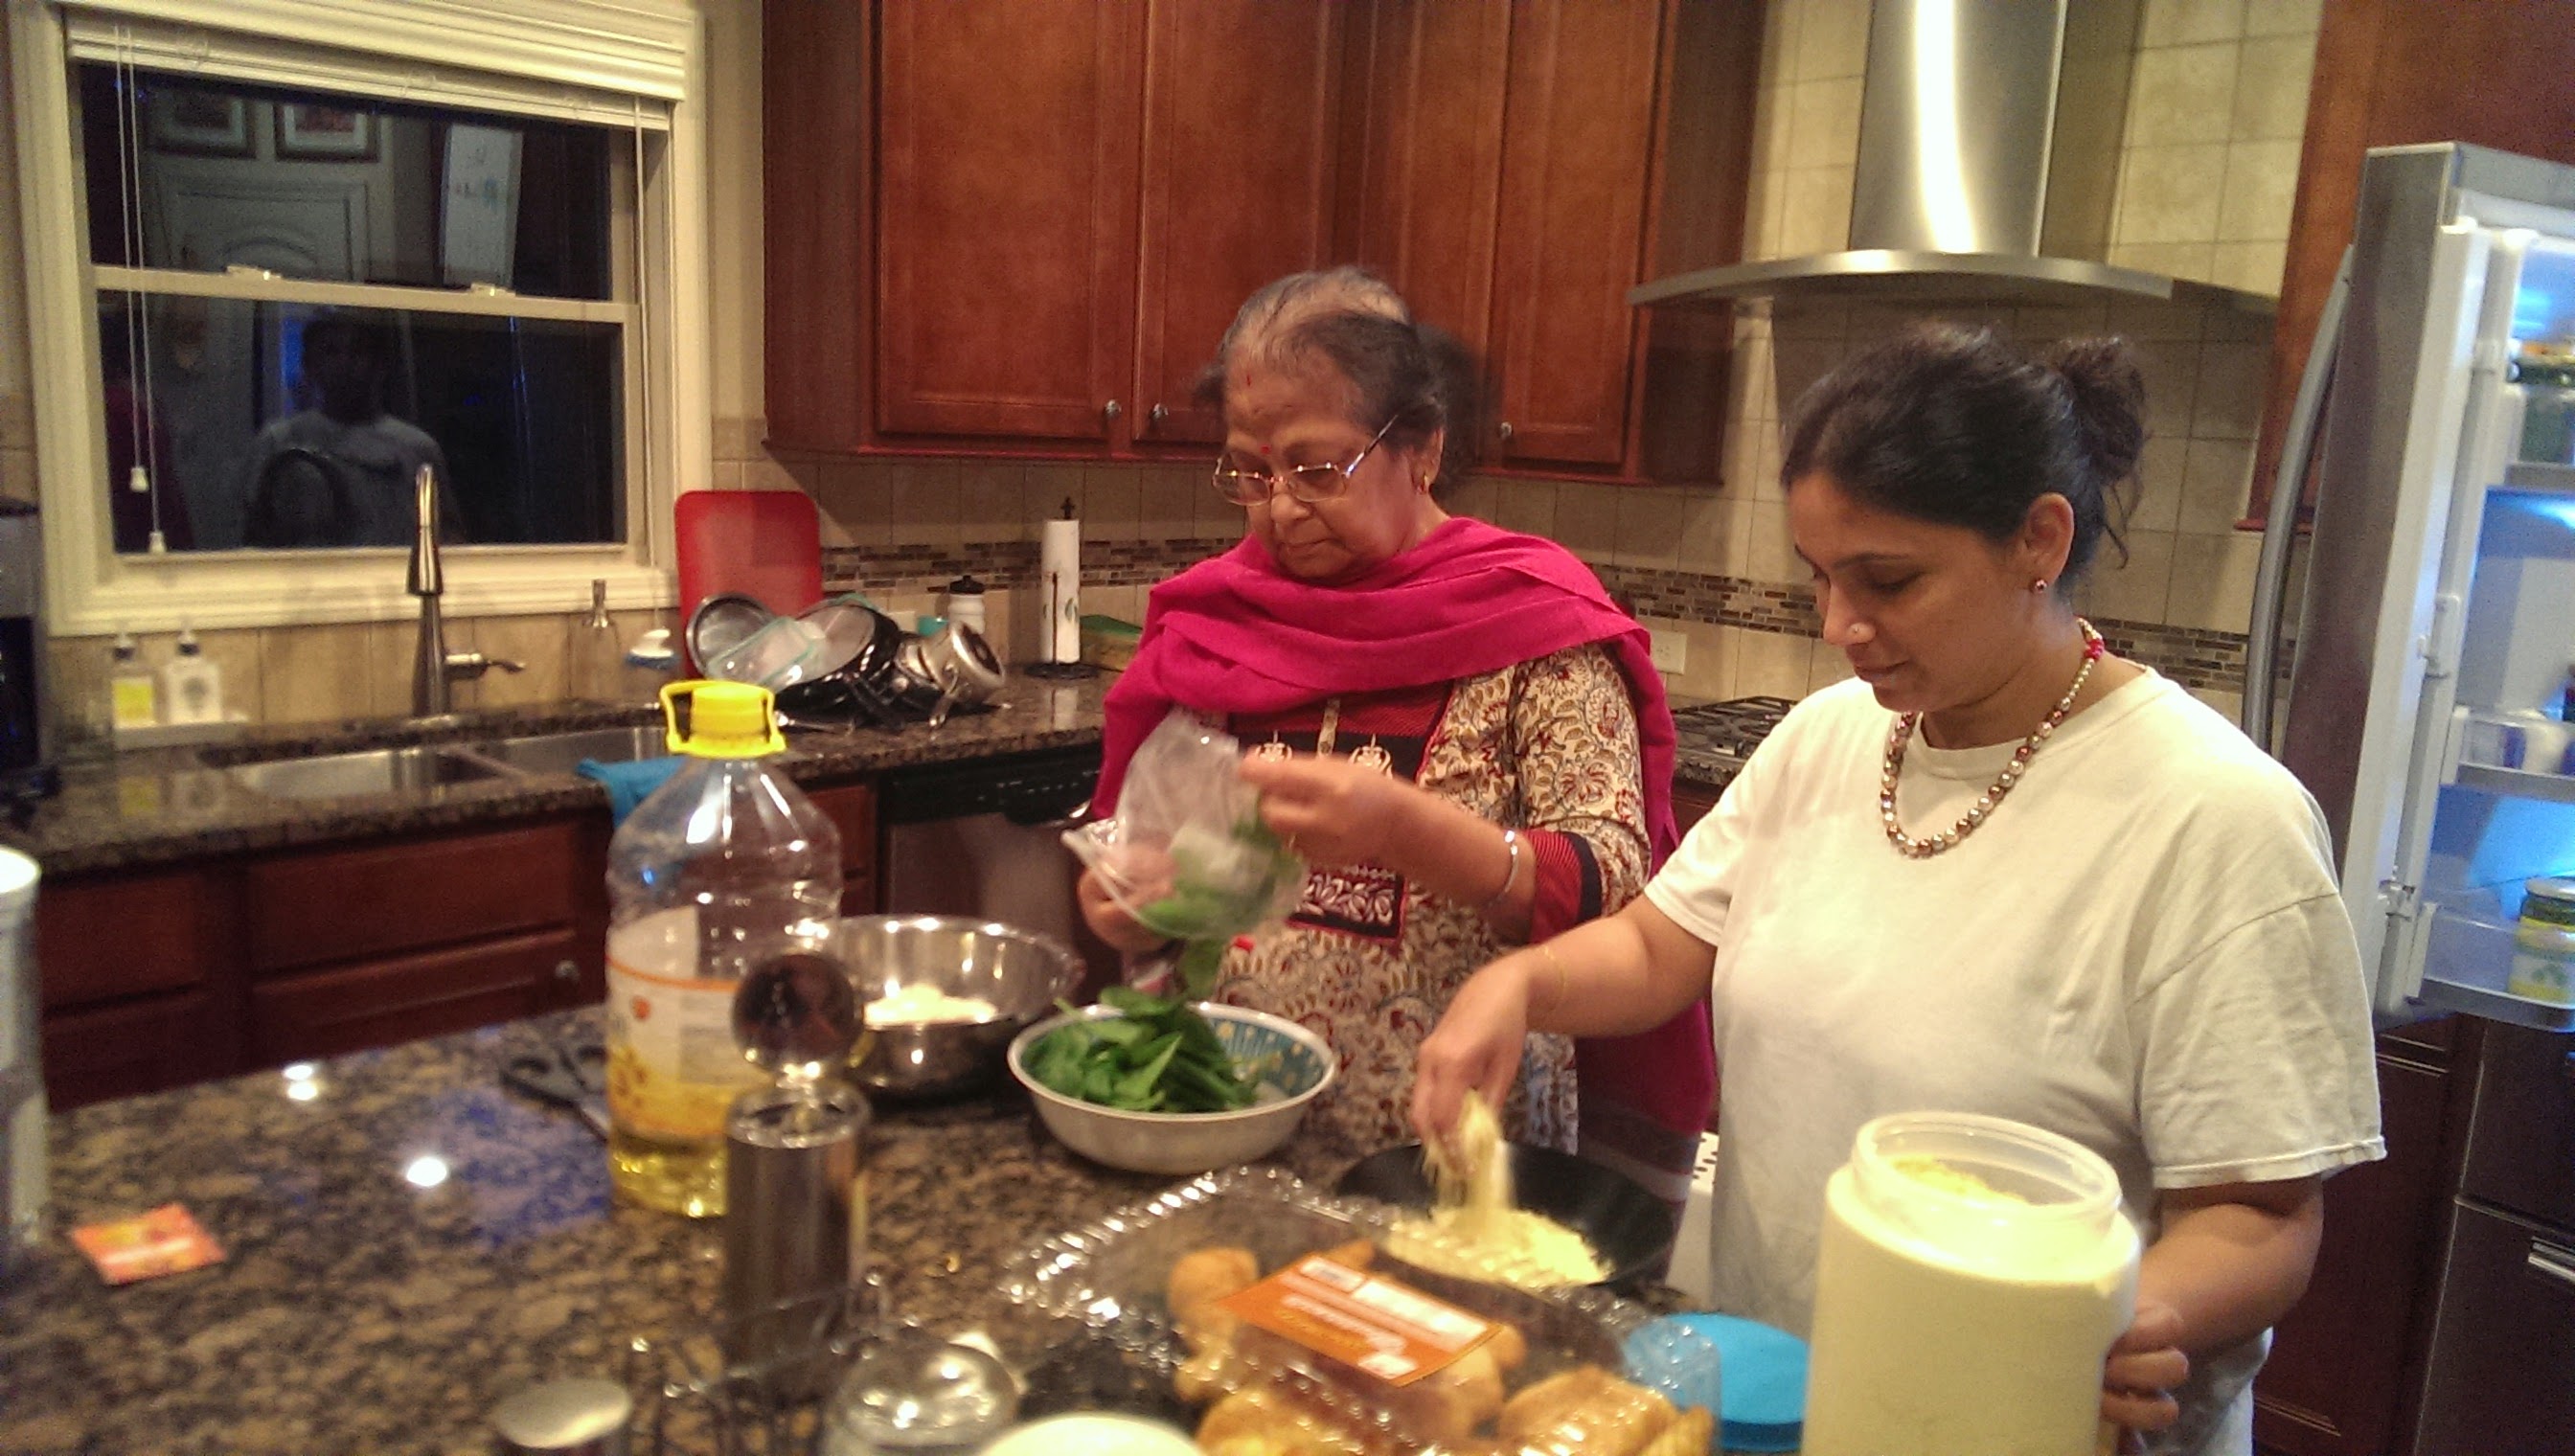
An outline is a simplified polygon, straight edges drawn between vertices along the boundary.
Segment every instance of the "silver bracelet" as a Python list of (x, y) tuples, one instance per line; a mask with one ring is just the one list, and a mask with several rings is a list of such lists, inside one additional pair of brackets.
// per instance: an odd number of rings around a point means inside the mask
[(1481, 912), (1488, 915), (1500, 908), (1514, 889), (1520, 873), (1521, 860), (1520, 837), (1514, 828), (1504, 828), (1503, 840), (1508, 856), (1508, 866), (1505, 879), (1500, 888), (1482, 907)]

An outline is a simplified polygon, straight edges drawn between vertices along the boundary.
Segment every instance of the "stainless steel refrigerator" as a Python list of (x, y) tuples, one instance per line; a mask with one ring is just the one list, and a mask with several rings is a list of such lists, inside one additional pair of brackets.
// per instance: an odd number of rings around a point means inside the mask
[[(2488, 1019), (2475, 1061), (2465, 1160), (2447, 1222), (2413, 1448), (2424, 1456), (2575, 1452), (2575, 1009), (2515, 965), (2517, 925), (2528, 880), (2575, 873), (2575, 391), (2562, 383), (2559, 344), (2575, 345), (2575, 169), (2457, 144), (2373, 150), (2364, 164), (2354, 236), (2295, 411), (2285, 459), (2311, 463), (2317, 489), (2292, 656), (2280, 637), (2300, 480), (2290, 473), (2275, 492), (2248, 653), (2246, 728), (2295, 771), (2323, 805), (2334, 832), (2339, 875), (2385, 1024), (2456, 1011)], [(2291, 655), (2284, 703), (2263, 691)]]

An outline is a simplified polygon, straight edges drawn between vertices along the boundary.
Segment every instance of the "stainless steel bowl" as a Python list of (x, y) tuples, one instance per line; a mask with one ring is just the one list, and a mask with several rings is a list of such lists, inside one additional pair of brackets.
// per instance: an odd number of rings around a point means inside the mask
[(872, 1091), (900, 1097), (948, 1096), (978, 1089), (998, 1079), (1009, 1044), (1022, 1028), (1054, 1012), (1054, 1001), (1074, 989), (1085, 967), (1075, 951), (1057, 939), (996, 922), (962, 917), (881, 915), (849, 918), (842, 922), (843, 952), (863, 999), (872, 1002), (909, 986), (928, 986), (954, 996), (980, 998), (997, 1007), (992, 1019), (872, 1027), (852, 1055), (855, 1078)]

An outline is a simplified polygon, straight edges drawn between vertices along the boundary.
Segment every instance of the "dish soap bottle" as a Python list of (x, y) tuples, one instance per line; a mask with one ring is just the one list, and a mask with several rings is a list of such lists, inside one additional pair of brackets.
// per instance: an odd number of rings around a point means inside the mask
[(113, 729), (132, 729), (157, 726), (160, 721), (158, 682), (139, 660), (138, 645), (130, 634), (120, 628), (113, 645), (110, 690), (110, 725)]
[(670, 748), (692, 759), (632, 811), (611, 838), (608, 882), (612, 903), (607, 949), (607, 1042), (612, 1186), (623, 1201), (698, 1218), (724, 1212), (726, 1118), (736, 1096), (768, 1080), (738, 1049), (731, 1019), (736, 990), (748, 972), (786, 955), (834, 951), (843, 885), (839, 832), (786, 775), (762, 761), (785, 748), (770, 692), (752, 685), (689, 681), (661, 690)]
[(183, 626), (177, 640), (176, 654), (162, 669), (164, 707), (170, 724), (209, 724), (223, 721), (221, 666), (203, 656), (201, 645), (191, 630)]

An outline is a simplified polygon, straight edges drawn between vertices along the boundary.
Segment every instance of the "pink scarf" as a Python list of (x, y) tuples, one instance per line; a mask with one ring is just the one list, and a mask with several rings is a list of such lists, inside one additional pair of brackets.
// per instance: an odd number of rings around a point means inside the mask
[[(1626, 680), (1638, 728), (1651, 864), (1658, 867), (1678, 841), (1669, 801), (1676, 735), (1645, 629), (1611, 603), (1586, 565), (1552, 542), (1460, 517), (1441, 523), (1411, 549), (1341, 586), (1313, 586), (1283, 573), (1263, 545), (1251, 538), (1154, 589), (1138, 654), (1106, 698), (1103, 762), (1094, 811), (1111, 810), (1133, 751), (1174, 706), (1219, 715), (1278, 713), (1333, 696), (1407, 689), (1493, 672), (1584, 644), (1601, 644)], [(1703, 1003), (1649, 1032), (1576, 1044), (1585, 1101), (1601, 1096), (1634, 1108), (1674, 1132), (1695, 1133), (1705, 1120), (1713, 1090), (1712, 1045)]]

